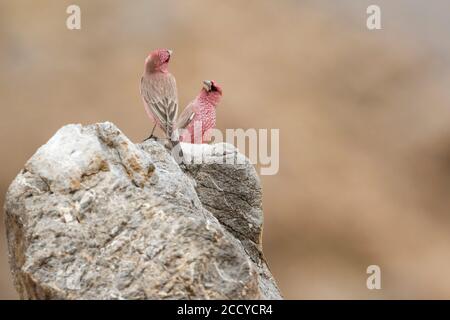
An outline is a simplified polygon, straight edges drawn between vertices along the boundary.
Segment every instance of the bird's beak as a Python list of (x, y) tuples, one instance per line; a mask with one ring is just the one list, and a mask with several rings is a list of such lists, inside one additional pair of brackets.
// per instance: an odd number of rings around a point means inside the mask
[(169, 56), (171, 56), (173, 52), (172, 50), (167, 50), (169, 54)]
[(205, 90), (209, 91), (211, 90), (212, 82), (208, 80), (204, 80), (203, 82), (203, 86), (205, 89)]

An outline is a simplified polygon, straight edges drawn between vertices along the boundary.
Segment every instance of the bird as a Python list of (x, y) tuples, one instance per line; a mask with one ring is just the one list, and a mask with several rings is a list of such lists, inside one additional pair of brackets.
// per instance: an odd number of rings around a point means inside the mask
[[(157, 124), (165, 134), (167, 139), (171, 142), (171, 149), (179, 145), (178, 137), (174, 133), (176, 121), (178, 113), (178, 97), (175, 77), (168, 71), (168, 67), (173, 51), (166, 49), (157, 49), (150, 52), (145, 60), (144, 71), (141, 79), (140, 88), (141, 97), (144, 103), (145, 109), (149, 117), (155, 123), (150, 136), (146, 140), (153, 138), (153, 133)], [(182, 151), (180, 146), (180, 155), (182, 158)]]
[[(187, 107), (183, 111), (177, 121), (176, 126), (177, 130), (186, 129), (179, 136), (179, 141), (190, 143), (202, 143), (206, 142), (205, 132), (215, 127), (216, 123), (216, 108), (220, 102), (222, 95), (222, 88), (213, 80), (204, 80), (202, 89), (195, 99), (189, 103)], [(200, 138), (195, 135), (198, 130), (197, 128), (201, 128), (197, 135), (201, 134)]]

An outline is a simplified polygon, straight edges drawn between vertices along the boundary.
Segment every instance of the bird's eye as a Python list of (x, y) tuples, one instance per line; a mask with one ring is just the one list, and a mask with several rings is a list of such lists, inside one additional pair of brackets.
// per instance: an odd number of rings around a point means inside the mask
[(211, 86), (211, 91), (213, 92), (217, 91), (217, 87), (213, 84)]

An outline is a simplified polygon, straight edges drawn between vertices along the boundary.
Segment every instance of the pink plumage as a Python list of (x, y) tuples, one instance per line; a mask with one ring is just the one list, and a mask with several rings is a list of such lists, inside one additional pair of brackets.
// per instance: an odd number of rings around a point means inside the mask
[(148, 115), (164, 132), (167, 138), (172, 140), (173, 133), (178, 111), (178, 102), (176, 82), (174, 76), (168, 72), (168, 65), (171, 57), (172, 51), (165, 49), (158, 49), (151, 52), (145, 60), (145, 67), (143, 75), (141, 79), (141, 95), (144, 102), (145, 108)]
[(184, 128), (186, 129), (184, 133), (180, 135), (180, 141), (191, 143), (202, 143), (207, 142), (208, 138), (204, 135), (207, 131), (215, 127), (216, 123), (216, 108), (220, 101), (222, 96), (222, 89), (215, 81), (203, 80), (204, 85), (197, 97), (188, 105), (180, 116), (177, 125), (178, 128)]

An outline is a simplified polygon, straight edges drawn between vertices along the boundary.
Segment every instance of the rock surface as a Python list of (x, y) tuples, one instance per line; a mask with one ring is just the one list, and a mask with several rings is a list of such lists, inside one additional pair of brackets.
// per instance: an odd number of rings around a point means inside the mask
[[(232, 146), (226, 144), (204, 145), (182, 145), (187, 159), (200, 155), (204, 162), (177, 165), (173, 158), (159, 142), (151, 141), (135, 145), (113, 124), (107, 122), (88, 126), (74, 125), (64, 126), (43, 146), (35, 153), (9, 187), (6, 199), (6, 225), (11, 267), (16, 288), (23, 299), (280, 299), (281, 295), (262, 255), (261, 237), (263, 220), (261, 200), (262, 194), (258, 177), (250, 162)], [(223, 160), (239, 160), (228, 164)]]

